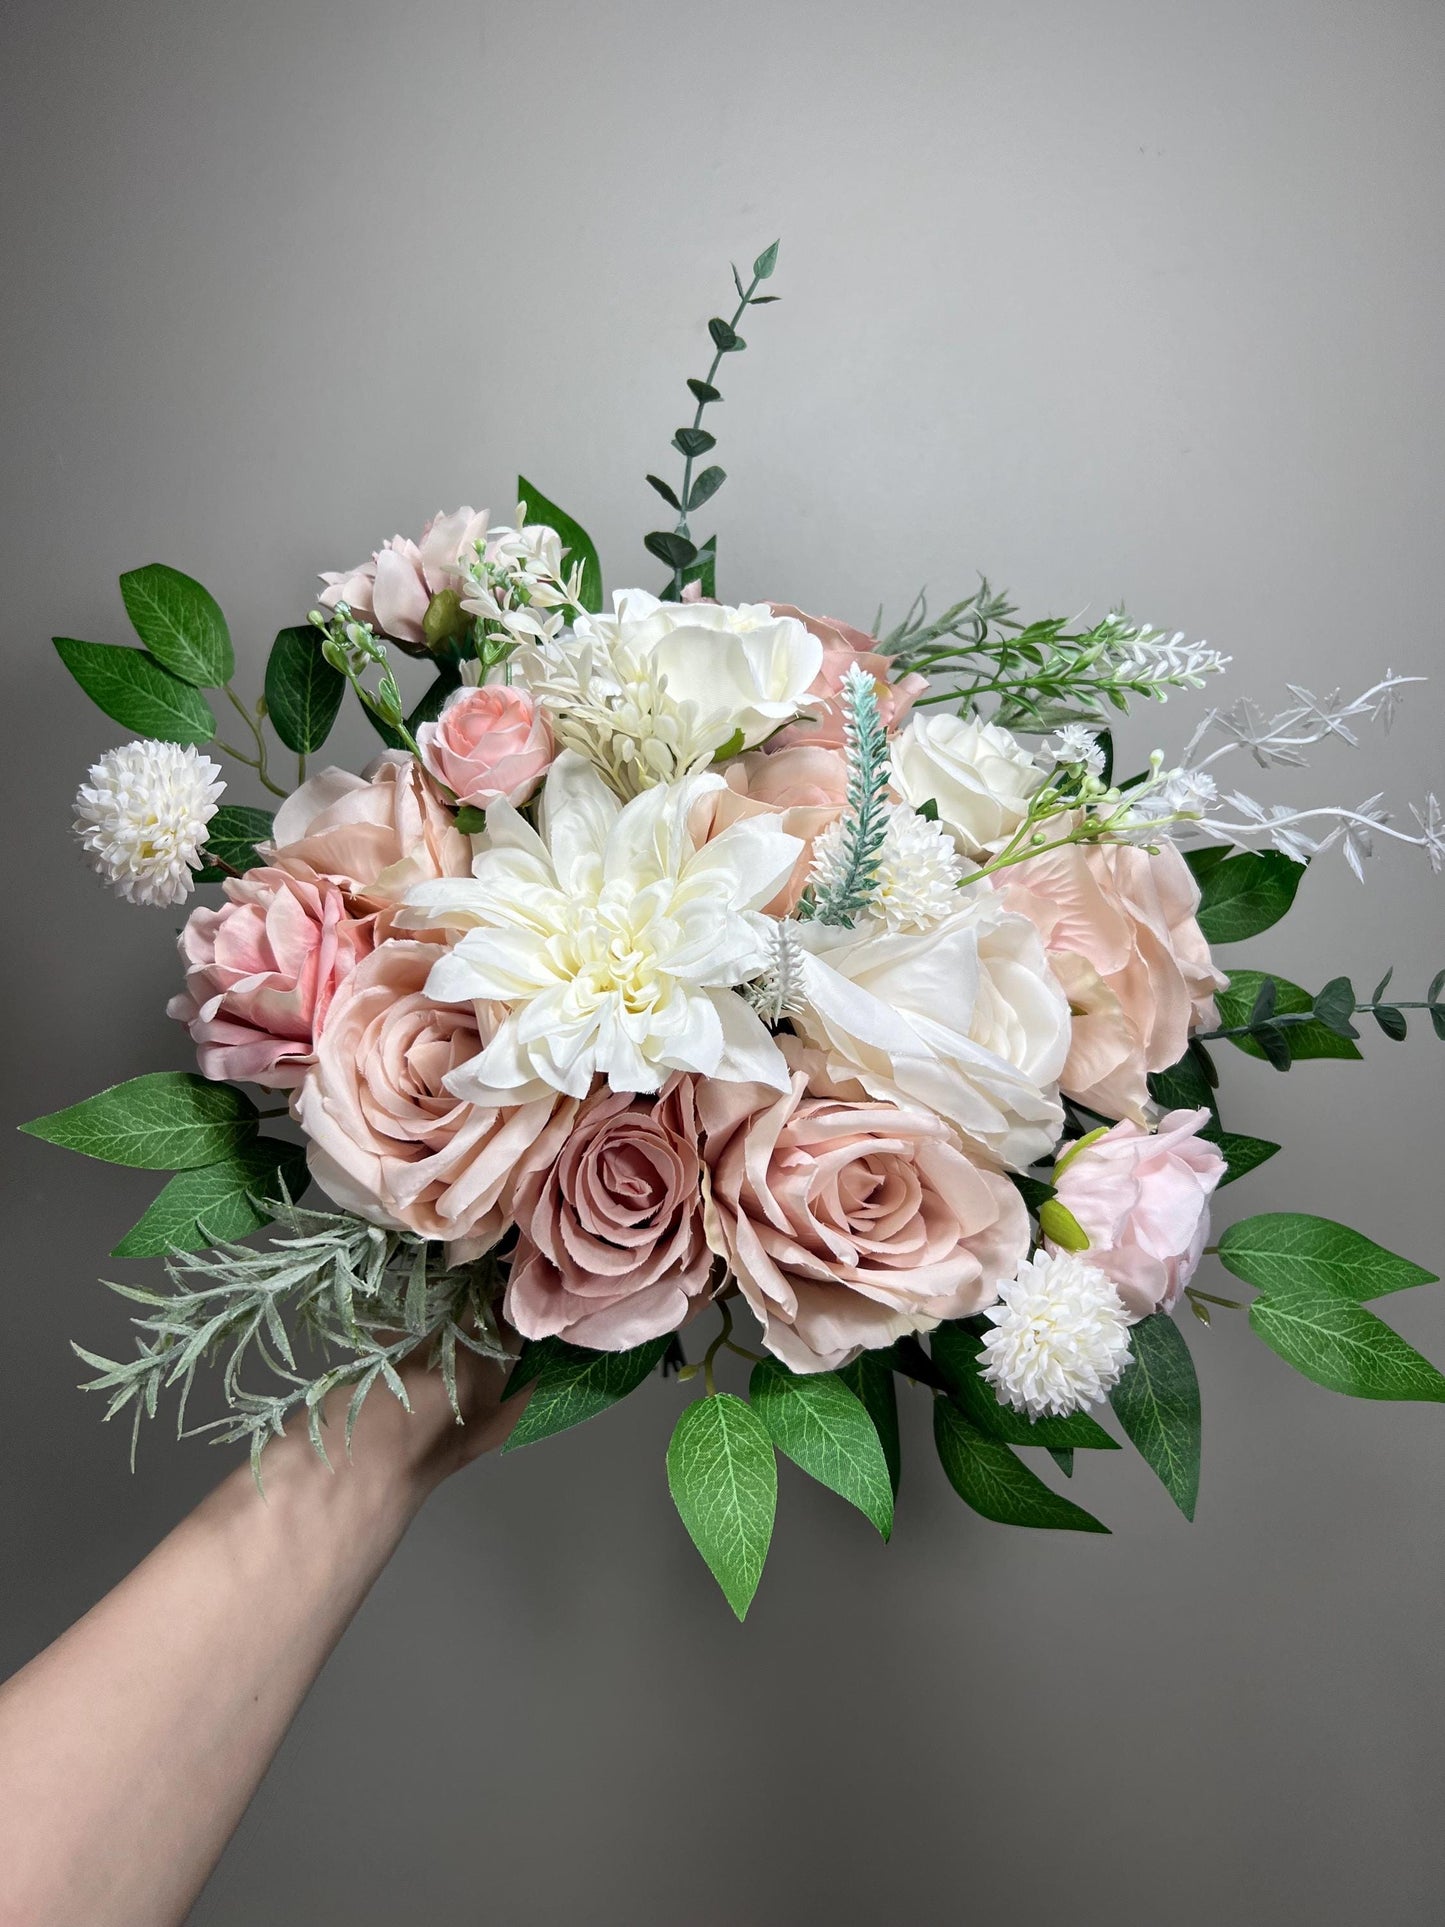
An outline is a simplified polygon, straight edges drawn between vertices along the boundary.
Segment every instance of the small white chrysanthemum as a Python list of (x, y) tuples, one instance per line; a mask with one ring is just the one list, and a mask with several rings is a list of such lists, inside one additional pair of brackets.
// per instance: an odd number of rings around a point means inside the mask
[(1060, 727), (1054, 738), (1044, 744), (1043, 749), (1060, 767), (1082, 767), (1090, 777), (1102, 778), (1105, 767), (1106, 759), (1104, 750), (1095, 733), (1082, 724), (1070, 723)]
[[(958, 886), (965, 870), (952, 839), (938, 821), (926, 819), (907, 805), (888, 805), (886, 830), (877, 860), (876, 878), (866, 912), (879, 918), (890, 932), (920, 931), (934, 927), (959, 909)], [(815, 840), (812, 880), (815, 889), (821, 896), (843, 864), (844, 825), (841, 820), (831, 825)]]
[(985, 1311), (996, 1327), (982, 1342), (987, 1362), (981, 1372), (1001, 1402), (1036, 1419), (1045, 1415), (1062, 1416), (1105, 1399), (1131, 1359), (1126, 1311), (1112, 1282), (1080, 1253), (1042, 1251), (1022, 1265), (1015, 1281), (1000, 1288), (1000, 1302)]
[(185, 900), (192, 888), (192, 871), (201, 865), (200, 853), (224, 786), (219, 766), (193, 747), (149, 740), (135, 741), (110, 751), (91, 768), (76, 797), (74, 827), (95, 867), (128, 902), (165, 907)]

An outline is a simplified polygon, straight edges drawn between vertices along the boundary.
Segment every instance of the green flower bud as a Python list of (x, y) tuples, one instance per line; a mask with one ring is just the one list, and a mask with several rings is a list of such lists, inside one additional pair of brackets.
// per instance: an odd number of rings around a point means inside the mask
[(456, 590), (448, 588), (439, 591), (431, 597), (424, 615), (422, 627), (428, 646), (434, 650), (449, 642), (458, 642), (464, 638), (470, 626), (470, 618), (462, 607), (460, 595)]

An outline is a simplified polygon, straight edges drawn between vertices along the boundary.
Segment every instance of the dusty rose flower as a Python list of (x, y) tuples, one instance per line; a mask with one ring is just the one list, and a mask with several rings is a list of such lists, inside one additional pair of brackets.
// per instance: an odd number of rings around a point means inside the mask
[(692, 1077), (678, 1074), (655, 1096), (638, 1096), (601, 1087), (582, 1103), (556, 1156), (549, 1141), (524, 1158), (513, 1204), (521, 1234), (509, 1278), (504, 1306), (507, 1319), (526, 1338), (560, 1335), (573, 1344), (603, 1350), (624, 1350), (680, 1327), (703, 1302), (714, 1263), (703, 1230), (700, 1156)]
[(528, 691), (501, 684), (460, 688), (448, 699), (437, 720), (419, 725), (415, 738), (426, 769), (455, 794), (459, 802), (484, 810), (500, 799), (518, 807), (530, 798), (555, 757), (555, 747), (549, 722)]
[(883, 1103), (808, 1097), (806, 1078), (799, 1073), (785, 1096), (756, 1086), (707, 1081), (698, 1097), (710, 1177), (707, 1232), (763, 1326), (765, 1346), (792, 1369), (802, 1373), (834, 1369), (895, 1339), (980, 1310), (1015, 1273), (1029, 1246), (1028, 1222), (1021, 1200), (1011, 1182), (970, 1162), (939, 1117)]
[(873, 675), (878, 686), (880, 716), (890, 735), (902, 726), (914, 702), (928, 688), (927, 678), (913, 672), (893, 682), (893, 659), (878, 650), (876, 637), (833, 618), (811, 616), (789, 604), (772, 604), (775, 615), (795, 617), (823, 643), (823, 660), (810, 692), (819, 704), (813, 719), (797, 722), (771, 738), (768, 747), (775, 751), (801, 744), (839, 749), (844, 746), (844, 721), (840, 694), (847, 671), (855, 663)]
[(1196, 1268), (1209, 1234), (1209, 1200), (1226, 1169), (1220, 1149), (1198, 1136), (1210, 1113), (1202, 1109), (1166, 1113), (1152, 1133), (1126, 1119), (1067, 1158), (1055, 1179), (1056, 1194), (1090, 1239), (1085, 1259), (1112, 1280), (1129, 1313), (1136, 1318), (1173, 1309)]
[(298, 877), (268, 866), (225, 881), (226, 902), (217, 908), (199, 907), (191, 913), (180, 935), (179, 948), (186, 967), (186, 989), (169, 1000), (168, 1015), (186, 1023), (197, 1046), (200, 1072), (212, 1080), (236, 1079), (282, 1090), (297, 1086), (312, 1060), (314, 1043), (338, 987), (373, 946), (373, 918), (353, 916), (339, 888), (324, 879)]
[(1051, 966), (1069, 1000), (1073, 1016), (1071, 1049), (1061, 1080), (1062, 1091), (1103, 1116), (1148, 1122), (1148, 1073), (1168, 1068), (1183, 1055), (1192, 1027), (1213, 1020), (1213, 992), (1227, 981), (1214, 967), (1196, 919), (1200, 891), (1177, 847), (1164, 841), (1155, 853), (1130, 845), (1069, 846), (999, 873), (998, 886), (1008, 907), (1027, 916), (1043, 935)]
[(414, 653), (427, 654), (426, 615), (434, 597), (449, 592), (456, 594), (465, 586), (460, 564), (474, 553), (476, 543), (487, 535), (488, 513), (464, 507), (449, 514), (439, 514), (426, 524), (420, 543), (398, 535), (386, 542), (367, 562), (350, 571), (324, 573), (320, 604), (331, 609), (344, 602), (357, 617), (374, 624), (379, 632)]
[(356, 909), (378, 913), (378, 935), (388, 935), (403, 895), (417, 883), (470, 874), (471, 842), (455, 828), (454, 817), (414, 758), (399, 752), (385, 752), (360, 776), (334, 766), (321, 771), (285, 800), (275, 817), (269, 861), (299, 876), (322, 876), (339, 885)]
[(314, 1058), (293, 1105), (306, 1136), (313, 1179), (337, 1204), (377, 1223), (447, 1243), (452, 1263), (472, 1259), (495, 1243), (509, 1225), (508, 1190), (517, 1162), (544, 1140), (559, 1143), (565, 1135), (576, 1104), (552, 1094), (525, 1104), (499, 1092), (494, 1103), (459, 1100), (445, 1088), (447, 1074), (477, 1054), (496, 1029), (496, 1006), (444, 1006), (423, 994), (427, 976), (442, 953), (441, 946), (395, 939), (380, 945), (353, 972), (333, 998)]
[(747, 815), (775, 814), (784, 832), (802, 839), (804, 846), (785, 886), (763, 908), (768, 915), (784, 916), (796, 909), (812, 867), (814, 839), (838, 818), (846, 801), (847, 761), (841, 749), (800, 745), (774, 752), (751, 752), (720, 766), (728, 787), (705, 794), (695, 807), (689, 828), (699, 846)]

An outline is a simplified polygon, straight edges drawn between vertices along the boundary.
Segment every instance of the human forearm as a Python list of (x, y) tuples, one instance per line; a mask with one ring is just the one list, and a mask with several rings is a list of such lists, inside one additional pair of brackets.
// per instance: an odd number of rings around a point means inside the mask
[(230, 1475), (149, 1557), (86, 1616), (0, 1690), (0, 1921), (31, 1927), (149, 1927), (182, 1919), (243, 1812), (308, 1688), (428, 1493), (455, 1457), (450, 1417), (427, 1384), (412, 1418), (386, 1396), (367, 1401), (351, 1462), (333, 1445), (334, 1472), (326, 1471), (303, 1435), (278, 1441), (264, 1455), (264, 1501), (244, 1466)]

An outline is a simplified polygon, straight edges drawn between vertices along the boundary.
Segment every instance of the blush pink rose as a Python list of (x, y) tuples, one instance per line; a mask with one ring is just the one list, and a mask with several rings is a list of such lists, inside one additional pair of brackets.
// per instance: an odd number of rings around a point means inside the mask
[(425, 996), (426, 977), (444, 950), (435, 944), (397, 940), (381, 943), (338, 989), (318, 1040), (314, 1059), (293, 1105), (306, 1136), (312, 1177), (335, 1203), (377, 1223), (447, 1243), (450, 1262), (465, 1262), (492, 1247), (510, 1226), (509, 1190), (517, 1163), (545, 1140), (561, 1142), (577, 1106), (553, 1093), (523, 1105), (498, 1092), (495, 1104), (463, 1101), (445, 1089), (447, 1074), (478, 1054), (497, 1028), (498, 1006), (441, 1006)]
[(419, 725), (415, 737), (424, 765), (434, 778), (452, 790), (460, 803), (484, 810), (500, 799), (518, 807), (532, 795), (556, 756), (550, 722), (527, 691), (505, 685), (459, 688), (447, 701), (436, 721)]
[(186, 969), (186, 990), (169, 1000), (168, 1015), (186, 1023), (196, 1044), (201, 1074), (213, 1080), (235, 1079), (275, 1089), (295, 1088), (313, 1059), (314, 1043), (338, 988), (373, 945), (373, 918), (355, 918), (339, 888), (324, 879), (298, 877), (268, 866), (225, 881), (226, 903), (192, 911), (178, 942)]
[(1225, 1162), (1219, 1148), (1198, 1136), (1211, 1114), (1202, 1109), (1166, 1113), (1153, 1133), (1126, 1119), (1067, 1158), (1055, 1179), (1056, 1195), (1090, 1239), (1086, 1259), (1112, 1279), (1129, 1313), (1138, 1319), (1157, 1311), (1172, 1311), (1199, 1263), (1209, 1232), (1209, 1200), (1224, 1174)]
[(901, 728), (914, 702), (928, 689), (927, 678), (913, 672), (893, 682), (893, 659), (878, 650), (876, 638), (836, 619), (811, 616), (791, 605), (772, 604), (775, 615), (797, 618), (824, 645), (822, 662), (809, 694), (819, 703), (812, 719), (792, 724), (769, 740), (769, 748), (775, 751), (803, 744), (842, 750), (845, 741), (841, 691), (847, 670), (855, 664), (872, 674), (878, 686), (880, 714), (886, 730), (891, 734)]
[(840, 816), (846, 800), (848, 763), (842, 750), (800, 745), (774, 752), (753, 751), (729, 761), (720, 769), (728, 787), (706, 792), (694, 807), (689, 826), (695, 843), (701, 845), (744, 817), (771, 813), (785, 832), (800, 838), (804, 846), (785, 885), (762, 909), (771, 916), (789, 916), (797, 907), (811, 871), (814, 839)]
[(448, 591), (459, 592), (465, 583), (460, 569), (487, 533), (488, 513), (463, 507), (449, 514), (439, 514), (426, 524), (420, 543), (398, 535), (385, 542), (369, 561), (349, 571), (323, 573), (320, 603), (329, 609), (345, 603), (356, 616), (373, 624), (380, 633), (415, 654), (429, 653), (424, 621), (433, 596)]
[(401, 899), (414, 884), (443, 877), (470, 875), (471, 841), (455, 828), (455, 818), (413, 756), (387, 751), (360, 776), (334, 766), (321, 771), (288, 798), (276, 813), (268, 861), (296, 875), (326, 878), (341, 888), (357, 911), (377, 913), (379, 936), (390, 935)]
[(1008, 907), (1030, 918), (1043, 936), (1050, 964), (1068, 998), (1073, 1015), (1071, 1049), (1060, 1081), (1063, 1092), (1102, 1116), (1148, 1122), (1148, 1074), (1171, 1066), (1183, 1055), (1191, 1029), (1214, 1018), (1213, 992), (1224, 985), (1196, 919), (1200, 891), (1178, 848), (1166, 841), (1154, 852), (1132, 845), (1071, 846), (1036, 857), (998, 874), (998, 887)]
[(784, 1096), (761, 1086), (707, 1081), (698, 1092), (709, 1181), (709, 1241), (726, 1258), (746, 1301), (761, 1321), (766, 1348), (797, 1373), (835, 1369), (902, 1336), (977, 1312), (996, 1298), (1000, 1282), (1013, 1278), (1030, 1245), (1026, 1212), (1013, 1184), (969, 1161), (939, 1117), (878, 1102), (808, 1097), (806, 1078), (798, 1073)]
[(560, 1335), (577, 1346), (622, 1351), (679, 1328), (705, 1302), (714, 1264), (703, 1229), (701, 1175), (693, 1079), (675, 1074), (655, 1097), (601, 1089), (582, 1102), (561, 1149), (550, 1157), (551, 1142), (524, 1158), (513, 1201), (520, 1234), (504, 1302), (505, 1317), (526, 1338)]

